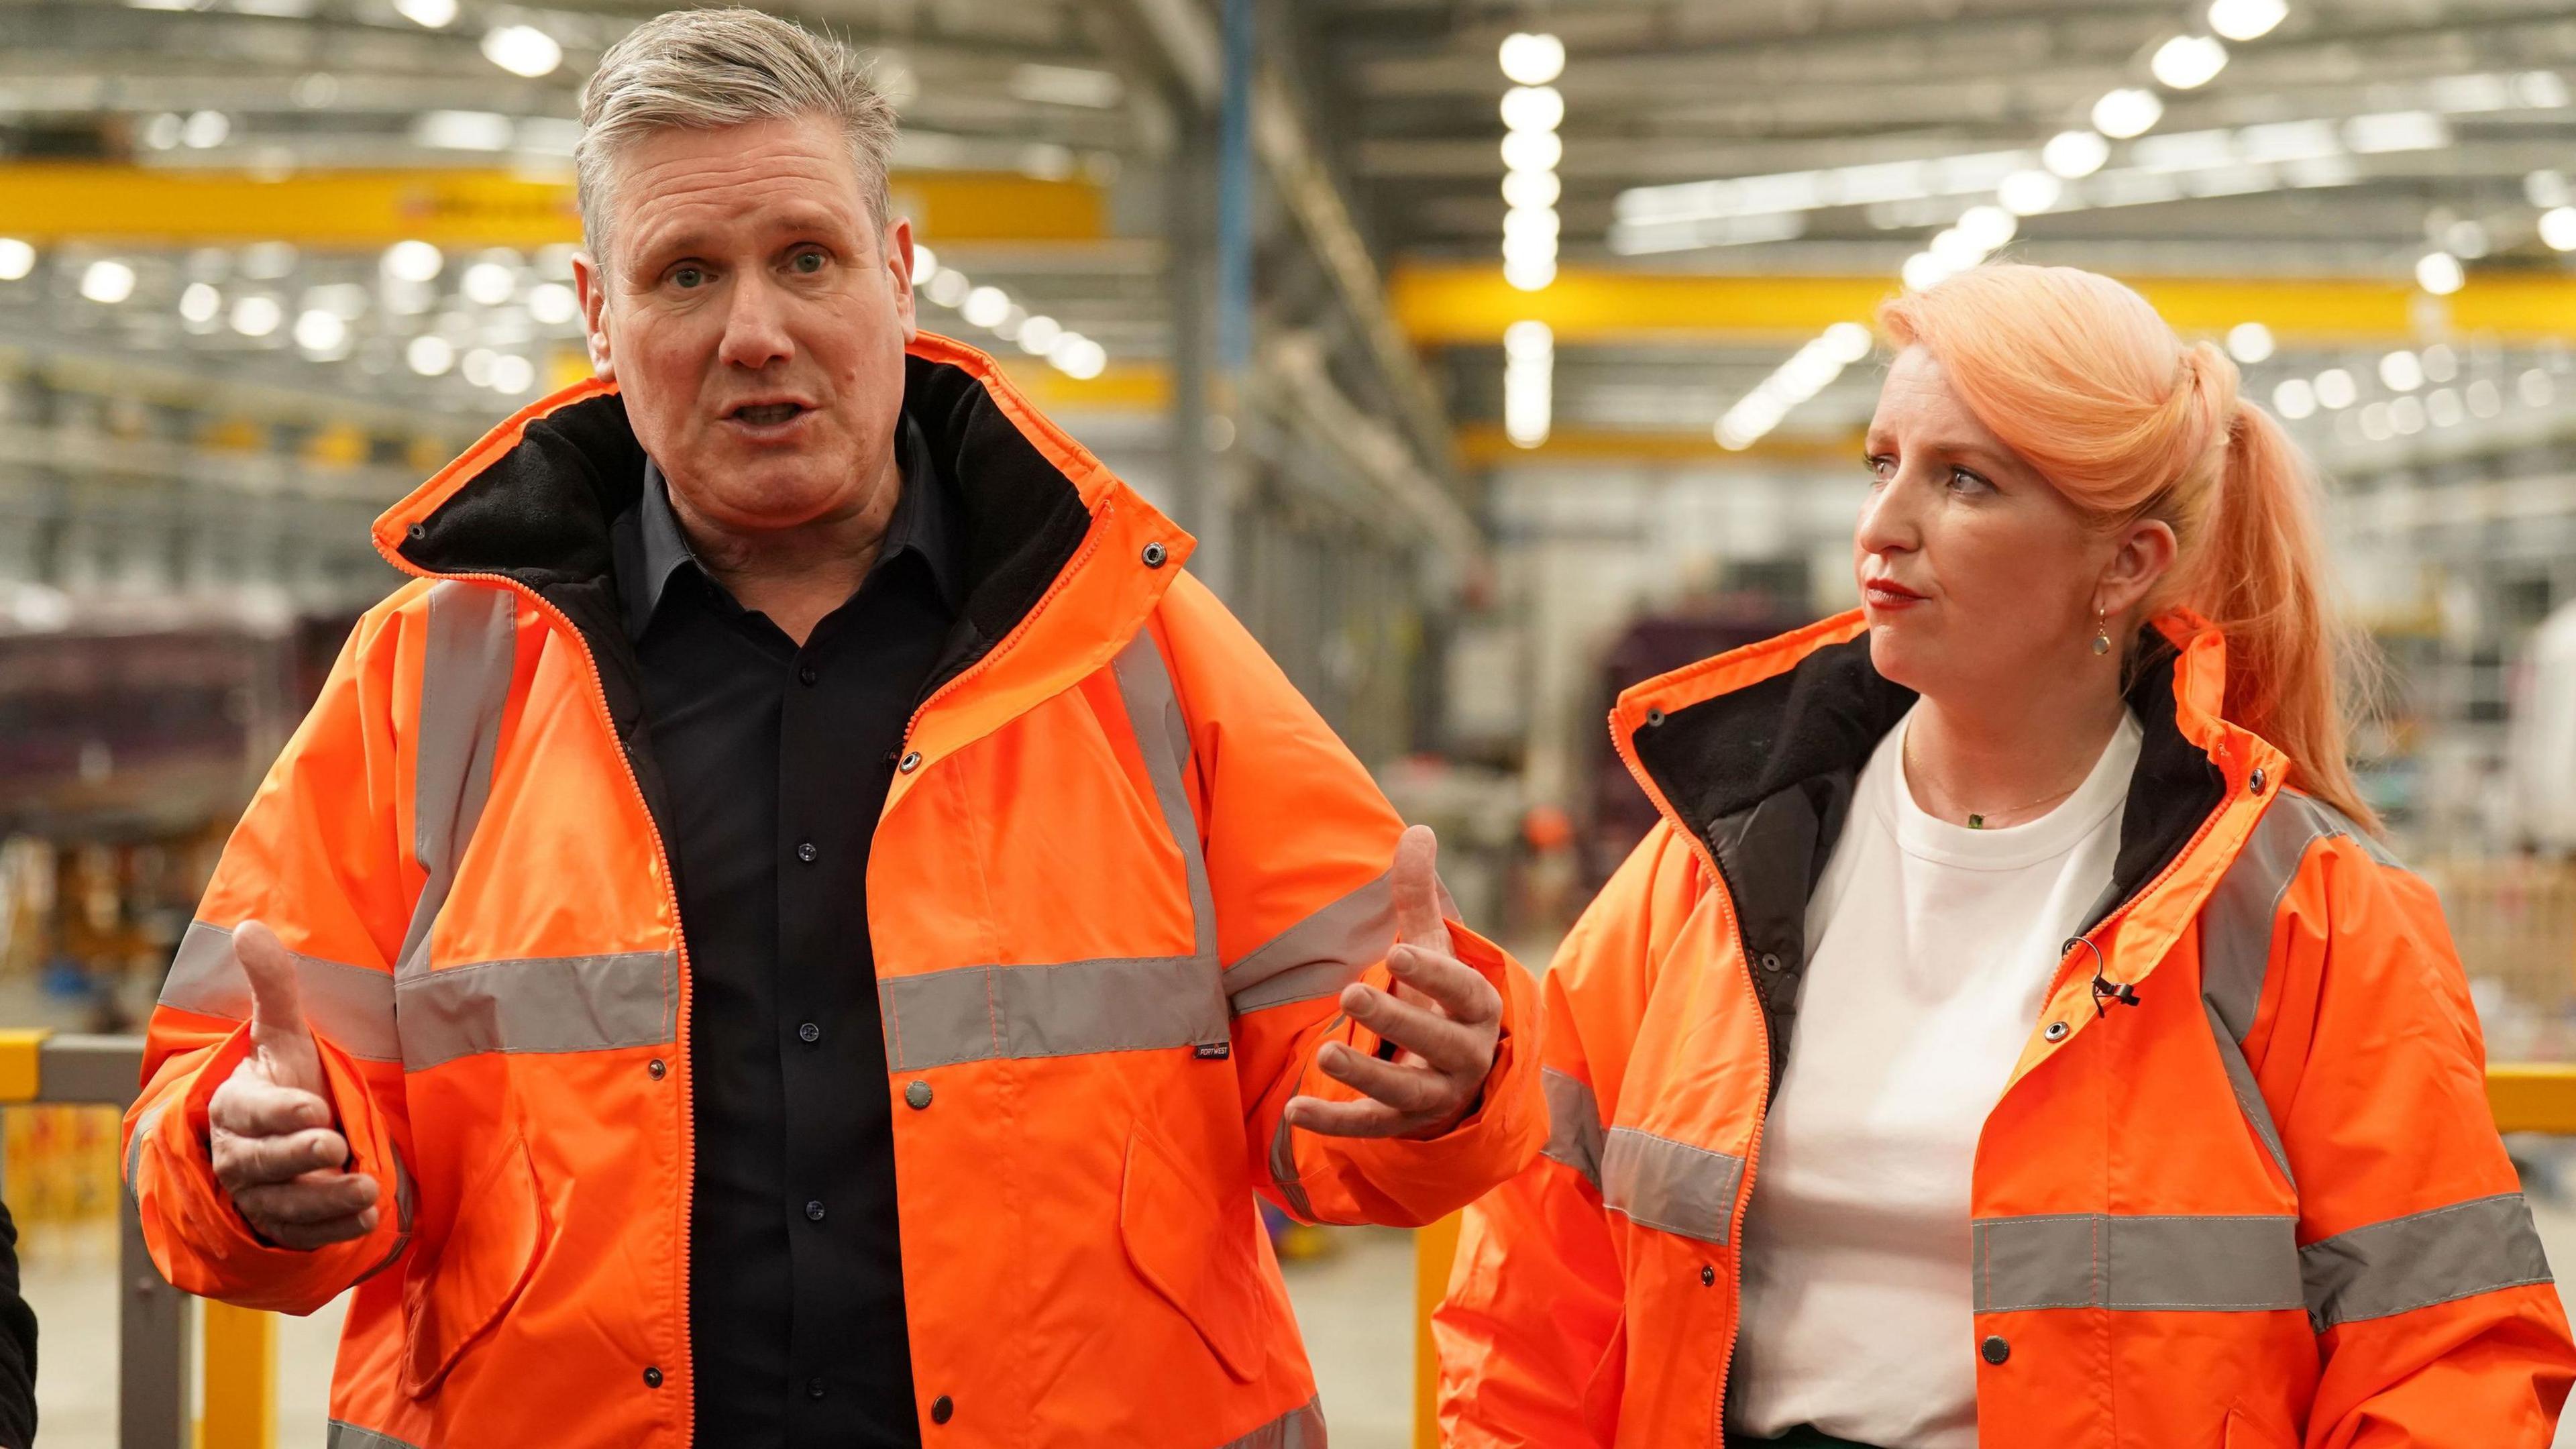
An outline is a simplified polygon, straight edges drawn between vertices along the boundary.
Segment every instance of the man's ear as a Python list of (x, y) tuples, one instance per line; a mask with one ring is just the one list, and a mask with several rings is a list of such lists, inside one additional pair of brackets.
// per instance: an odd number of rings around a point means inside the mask
[(907, 344), (918, 336), (916, 293), (913, 283), (914, 242), (908, 219), (899, 219), (885, 232), (884, 257), (890, 276), (896, 312)]
[(596, 375), (607, 380), (615, 380), (614, 366), (609, 334), (605, 324), (607, 278), (588, 250), (575, 253), (573, 260), (574, 282), (584, 324), (587, 349)]

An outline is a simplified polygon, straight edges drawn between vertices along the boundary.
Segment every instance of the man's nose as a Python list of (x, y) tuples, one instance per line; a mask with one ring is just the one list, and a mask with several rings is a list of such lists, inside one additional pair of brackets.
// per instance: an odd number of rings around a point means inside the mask
[(793, 343), (786, 326), (784, 300), (765, 275), (755, 271), (745, 274), (733, 288), (728, 301), (724, 330), (719, 346), (719, 361), (754, 372), (793, 356)]

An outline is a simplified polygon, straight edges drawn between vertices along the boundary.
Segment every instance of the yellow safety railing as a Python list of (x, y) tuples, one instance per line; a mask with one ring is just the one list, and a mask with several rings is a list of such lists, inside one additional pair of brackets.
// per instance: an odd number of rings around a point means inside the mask
[[(1455, 1215), (1415, 1232), (1415, 1449), (1439, 1449), (1440, 1436), (1436, 1410), (1437, 1358), (1430, 1331), (1431, 1314), (1444, 1294), (1459, 1236), (1459, 1220)], [(2576, 1136), (2576, 1062), (2491, 1065), (2487, 1077), (2488, 1098), (2499, 1130)]]
[[(203, 1418), (191, 1419), (190, 1321), (187, 1298), (163, 1279), (143, 1244), (137, 1210), (130, 1193), (119, 1192), (119, 1449), (273, 1449), (275, 1437), (276, 1323), (274, 1316), (210, 1301), (204, 1306)], [(143, 1045), (141, 1037), (59, 1034), (34, 1030), (0, 1030), (0, 1104), (129, 1106), (138, 1090)]]

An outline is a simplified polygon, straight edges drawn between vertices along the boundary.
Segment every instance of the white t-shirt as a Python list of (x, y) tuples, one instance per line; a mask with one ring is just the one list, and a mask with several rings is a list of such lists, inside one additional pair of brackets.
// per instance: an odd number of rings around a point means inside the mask
[(1765, 1130), (1742, 1243), (1743, 1306), (1728, 1419), (1743, 1433), (1773, 1437), (1801, 1424), (1886, 1449), (1973, 1449), (1976, 1443), (1970, 1211), (1972, 1161), (1982, 1128), (2027, 1040), (2067, 939), (2111, 882), (2123, 807), (2143, 736), (2135, 717), (2125, 718), (2080, 789), (2042, 818), (2010, 828), (1975, 830), (1926, 815), (1903, 778), (1907, 716), (1873, 752), (1806, 916), (1811, 955), (1785, 1072)]

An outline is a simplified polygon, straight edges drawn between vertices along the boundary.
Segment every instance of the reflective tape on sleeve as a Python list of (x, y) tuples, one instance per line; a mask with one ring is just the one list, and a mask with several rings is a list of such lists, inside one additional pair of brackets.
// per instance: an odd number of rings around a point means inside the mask
[(1704, 1149), (1628, 1127), (1613, 1127), (1605, 1134), (1600, 1157), (1600, 1178), (1605, 1206), (1637, 1224), (1718, 1245), (1726, 1244), (1745, 1163), (1740, 1157)]
[(1972, 1224), (1974, 1311), (1983, 1313), (2062, 1308), (2097, 1308), (2115, 1311), (2267, 1311), (2304, 1307), (2294, 1218), (2288, 1216), (2067, 1214), (1980, 1219)]
[(2312, 1243), (2299, 1253), (2311, 1323), (2319, 1333), (2341, 1324), (2382, 1318), (2503, 1289), (2553, 1281), (2526, 1199), (2519, 1192), (2491, 1196), (2370, 1224)]
[(1589, 1084), (1553, 1068), (1542, 1069), (1542, 1087), (1550, 1118), (1550, 1133), (1542, 1155), (1576, 1170), (1599, 1191), (1603, 1188), (1602, 1159), (1605, 1133), (1595, 1095)]
[[(332, 961), (293, 952), (303, 1009), (312, 1028), (354, 1059), (382, 1061), (401, 1059), (394, 1021), (394, 980), (387, 970)], [(234, 953), (231, 930), (198, 920), (188, 928), (166, 978), (159, 1002), (174, 1009), (236, 1022), (248, 1019), (251, 1003), (249, 983)]]

